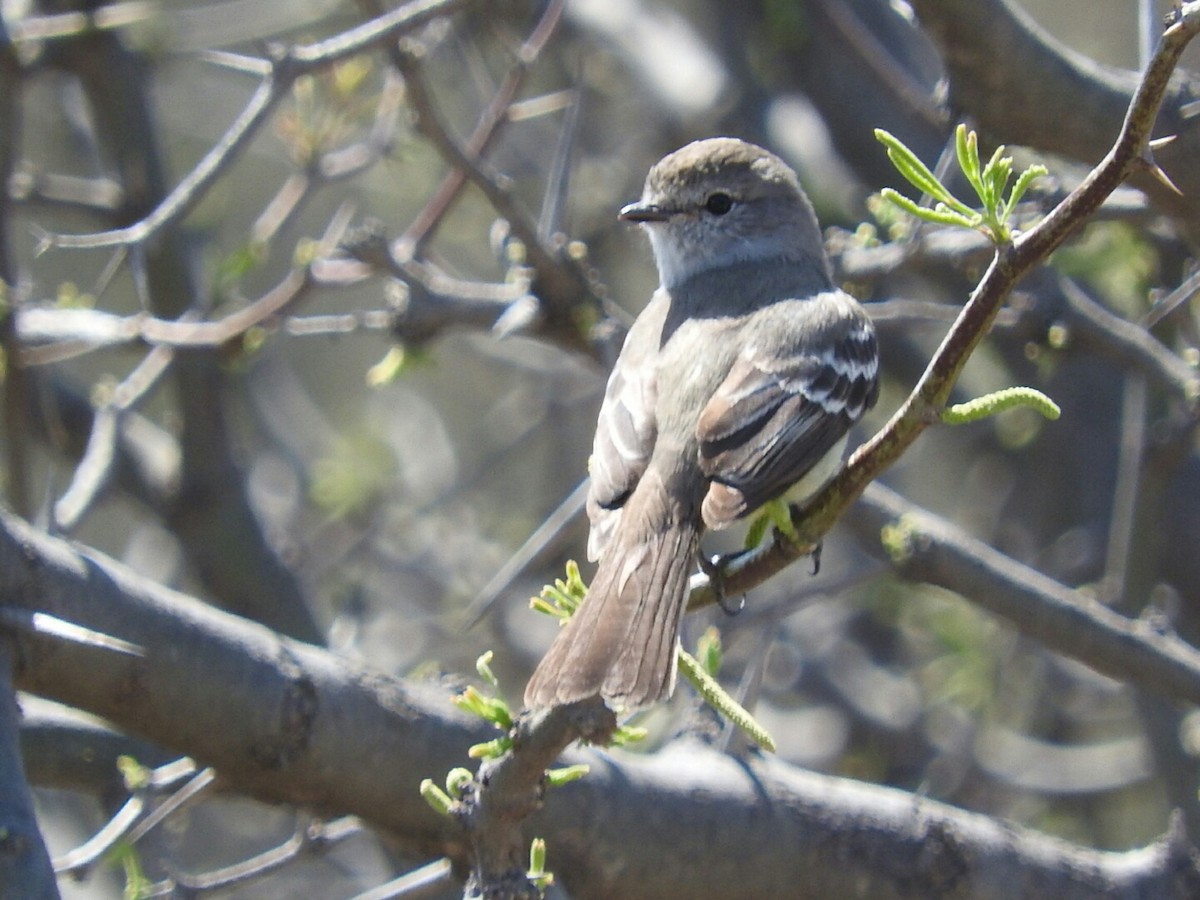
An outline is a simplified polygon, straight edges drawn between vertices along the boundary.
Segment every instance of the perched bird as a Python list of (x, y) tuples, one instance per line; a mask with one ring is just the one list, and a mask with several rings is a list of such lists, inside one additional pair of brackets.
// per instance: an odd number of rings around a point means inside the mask
[(835, 287), (815, 214), (793, 171), (773, 153), (739, 139), (717, 138), (694, 142), (665, 157), (649, 171), (641, 200), (620, 210), (620, 219), (641, 224), (649, 236), (661, 285), (633, 324), (607, 384), (594, 439), (587, 507), (591, 525), (588, 554), (599, 566), (580, 609), (558, 635), (526, 687), (525, 704), (531, 708), (562, 705), (600, 695), (613, 709), (634, 710), (669, 697), (674, 687), (676, 650), (689, 580), (704, 529), (723, 529), (795, 487), (801, 495), (811, 494), (839, 470), (848, 429), (876, 400), (878, 363), (875, 330), (859, 303)]

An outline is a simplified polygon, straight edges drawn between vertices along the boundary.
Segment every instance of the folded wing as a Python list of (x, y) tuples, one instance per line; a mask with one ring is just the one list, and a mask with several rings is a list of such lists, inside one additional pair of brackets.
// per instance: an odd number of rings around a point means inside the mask
[(742, 353), (700, 416), (697, 427), (702, 469), (711, 481), (702, 511), (708, 528), (723, 528), (787, 491), (826, 456), (877, 397), (877, 354), (873, 329), (865, 319), (852, 324), (838, 339), (814, 353), (801, 349), (785, 357), (752, 346)]

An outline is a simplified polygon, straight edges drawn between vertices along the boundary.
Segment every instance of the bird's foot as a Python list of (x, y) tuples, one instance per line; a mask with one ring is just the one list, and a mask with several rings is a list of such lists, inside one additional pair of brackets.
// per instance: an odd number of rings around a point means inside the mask
[(744, 594), (740, 595), (739, 601), (736, 607), (729, 604), (724, 584), (724, 559), (720, 556), (715, 556), (711, 559), (706, 558), (701, 551), (697, 556), (699, 566), (701, 570), (708, 579), (713, 592), (716, 604), (727, 616), (734, 616), (740, 613), (745, 607), (746, 600)]

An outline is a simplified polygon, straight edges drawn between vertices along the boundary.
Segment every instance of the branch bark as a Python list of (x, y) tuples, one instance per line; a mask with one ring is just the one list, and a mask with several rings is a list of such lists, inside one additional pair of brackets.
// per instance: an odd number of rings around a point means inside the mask
[(419, 780), (444, 768), (447, 760), (465, 759), (467, 746), (491, 736), (453, 712), (445, 688), (403, 682), (358, 668), (314, 646), (297, 642), (149, 581), (97, 553), (85, 553), (65, 541), (48, 537), (10, 514), (0, 512), (0, 605), (43, 612), (98, 632), (112, 634), (143, 649), (140, 657), (61, 641), (35, 633), (17, 632), (17, 687), (106, 718), (128, 732), (216, 767), (227, 785), (269, 802), (285, 802), (322, 811), (353, 811), (381, 827), (405, 835), (411, 849), (445, 854), (457, 845), (448, 821), (438, 819), (418, 797)]
[(0, 896), (28, 898), (32, 900), (50, 900), (59, 896), (50, 858), (37, 826), (31, 793), (25, 779), (18, 741), (20, 712), (15, 699), (12, 677), (13, 662), (10, 645), (0, 637)]
[(863, 535), (876, 542), (883, 528), (896, 529), (899, 546), (893, 554), (893, 562), (902, 577), (938, 585), (968, 597), (978, 606), (1005, 619), (1019, 631), (1118, 680), (1135, 682), (1147, 691), (1189, 703), (1200, 703), (1200, 651), (1170, 632), (1161, 621), (1128, 618), (965, 535), (961, 529), (920, 508), (880, 484), (872, 484), (849, 516)]
[[(102, 631), (120, 622), (120, 638), (144, 648), (140, 657), (23, 632), (13, 634), (17, 686), (106, 717), (122, 728), (215, 766), (223, 785), (268, 802), (288, 802), (328, 814), (352, 813), (393, 834), (408, 850), (450, 857), (465, 868), (473, 857), (464, 833), (452, 820), (436, 816), (417, 796), (420, 778), (435, 775), (490, 733), (454, 713), (446, 688), (387, 678), (146, 581), (113, 561), (47, 536), (7, 513), (0, 513), (0, 602), (19, 609), (41, 611)], [(735, 759), (691, 742), (680, 742), (652, 757), (590, 751), (567, 758), (592, 766), (587, 778), (550, 792), (543, 809), (526, 822), (526, 833), (552, 836), (549, 864), (576, 897), (822, 897), (867, 894), (879, 898), (1036, 895), (1069, 898), (1131, 893), (1149, 897), (1193, 897), (1200, 883), (1193, 853), (1175, 832), (1141, 851), (1108, 853), (1085, 849), (896, 790), (799, 770), (776, 759)], [(535, 741), (516, 779), (533, 786), (554, 749)], [(586, 729), (585, 717), (567, 722), (568, 730)]]

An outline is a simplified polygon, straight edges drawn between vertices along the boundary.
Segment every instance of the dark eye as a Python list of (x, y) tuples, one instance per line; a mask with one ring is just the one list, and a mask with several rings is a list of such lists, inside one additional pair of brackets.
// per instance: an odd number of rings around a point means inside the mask
[(706, 200), (703, 208), (714, 215), (723, 215), (727, 213), (732, 209), (734, 202), (732, 198), (727, 194), (722, 192), (718, 192), (710, 195)]

